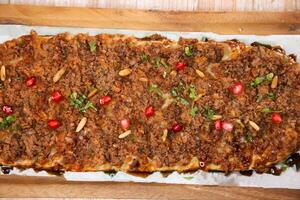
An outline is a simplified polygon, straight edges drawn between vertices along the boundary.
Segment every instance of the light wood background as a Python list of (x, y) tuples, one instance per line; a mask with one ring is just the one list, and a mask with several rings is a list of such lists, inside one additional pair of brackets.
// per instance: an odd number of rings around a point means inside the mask
[(78, 7), (86, 7), (109, 8), (118, 8), (135, 9), (158, 10), (190, 11), (272, 11), (277, 12), (296, 11), (300, 11), (300, 0), (0, 0), (0, 3), (20, 4), (33, 5), (59, 6)]

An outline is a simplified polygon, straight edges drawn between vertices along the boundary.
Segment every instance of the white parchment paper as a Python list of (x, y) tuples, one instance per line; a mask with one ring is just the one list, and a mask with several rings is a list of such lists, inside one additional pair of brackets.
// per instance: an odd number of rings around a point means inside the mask
[[(113, 176), (102, 172), (65, 172), (64, 177), (70, 181), (109, 181), (126, 182), (130, 181), (139, 182), (149, 182), (166, 183), (185, 184), (216, 185), (241, 186), (272, 188), (281, 188), (300, 189), (300, 172), (297, 172), (295, 167), (293, 167), (284, 172), (280, 176), (276, 176), (268, 174), (258, 174), (254, 173), (251, 177), (243, 176), (238, 173), (233, 173), (227, 176), (222, 173), (197, 171), (192, 173), (180, 173), (174, 172), (165, 177), (159, 172), (153, 173), (145, 178), (130, 175), (123, 172), (119, 172)], [(194, 32), (172, 32), (150, 31), (125, 30), (107, 29), (83, 28), (51, 27), (12, 25), (0, 25), (0, 43), (29, 33), (33, 29), (43, 35), (51, 35), (64, 32), (69, 32), (73, 34), (82, 33), (88, 33), (92, 35), (103, 33), (132, 35), (138, 37), (142, 37), (157, 33), (165, 36), (173, 40), (176, 40), (180, 37), (201, 39), (203, 37), (207, 37), (219, 41), (230, 39), (237, 39), (248, 44), (249, 44), (255, 41), (272, 45), (279, 45), (283, 47), (288, 54), (293, 53), (300, 57), (300, 35), (274, 35), (266, 36), (244, 35), (220, 35), (212, 33)], [(29, 169), (22, 171), (15, 169), (9, 174), (28, 176), (53, 176), (44, 171), (39, 172)]]

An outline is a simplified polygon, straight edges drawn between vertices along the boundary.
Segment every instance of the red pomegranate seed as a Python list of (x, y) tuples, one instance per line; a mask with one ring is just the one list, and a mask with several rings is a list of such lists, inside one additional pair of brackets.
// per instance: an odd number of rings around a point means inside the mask
[(282, 118), (280, 114), (278, 113), (272, 113), (271, 118), (274, 123), (279, 124), (282, 122)]
[(26, 82), (26, 86), (29, 87), (31, 87), (35, 85), (36, 83), (36, 77), (32, 76), (32, 77), (27, 78)]
[(13, 110), (11, 106), (5, 105), (2, 107), (2, 111), (7, 115), (11, 115), (13, 112)]
[(227, 121), (223, 121), (222, 124), (222, 129), (226, 131), (231, 132), (233, 129), (233, 124), (231, 122)]
[(214, 124), (216, 130), (221, 130), (222, 128), (222, 121), (219, 119), (215, 121)]
[(232, 85), (229, 89), (229, 91), (235, 95), (240, 95), (242, 92), (243, 94), (243, 92), (245, 88), (244, 84), (240, 82), (235, 83), (233, 86)]
[(51, 95), (51, 100), (53, 100), (55, 102), (60, 102), (63, 98), (63, 97), (60, 91), (54, 91)]
[(201, 168), (204, 168), (205, 166), (205, 162), (201, 161), (200, 160), (199, 164)]
[(52, 120), (48, 120), (48, 127), (52, 129), (55, 129), (59, 127), (60, 125), (59, 121), (55, 119), (50, 119)]
[(154, 107), (150, 106), (149, 106), (145, 109), (145, 113), (146, 117), (150, 118), (150, 117), (154, 116), (155, 111)]
[(101, 105), (105, 105), (109, 103), (111, 101), (111, 97), (109, 96), (102, 96), (99, 101), (99, 102)]
[(181, 131), (183, 128), (180, 124), (176, 122), (172, 127), (172, 131), (176, 133)]
[(122, 119), (120, 122), (122, 128), (125, 129), (129, 128), (130, 124), (130, 121), (127, 119)]
[(179, 71), (184, 70), (184, 69), (186, 66), (187, 65), (183, 62), (177, 62), (176, 65), (176, 69)]

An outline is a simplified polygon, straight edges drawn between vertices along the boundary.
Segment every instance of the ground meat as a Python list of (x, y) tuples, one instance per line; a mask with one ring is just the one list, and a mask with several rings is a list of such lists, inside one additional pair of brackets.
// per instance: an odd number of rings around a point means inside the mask
[[(146, 172), (175, 170), (182, 171), (196, 169), (230, 171), (247, 170), (251, 169), (264, 171), (270, 166), (285, 160), (290, 154), (299, 150), (300, 138), (299, 132), (300, 110), (299, 80), (300, 66), (293, 59), (277, 49), (260, 45), (248, 46), (236, 40), (217, 42), (212, 40), (202, 41), (181, 38), (175, 42), (159, 35), (155, 35), (141, 39), (119, 35), (100, 34), (96, 36), (61, 34), (52, 37), (40, 36), (34, 33), (0, 44), (0, 67), (5, 68), (5, 78), (1, 78), (0, 97), (0, 105), (12, 107), (15, 119), (5, 125), (8, 115), (4, 112), (0, 112), (0, 164), (58, 170), (79, 171), (117, 170)], [(51, 94), (58, 90), (63, 97), (61, 101), (55, 103)], [(82, 129), (74, 131), (84, 116), (87, 120)], [(36, 82), (32, 87), (28, 87), (27, 82), (29, 77), (36, 77)], [(53, 78), (61, 69), (65, 69), (58, 81), (54, 82)], [(55, 119), (60, 124), (56, 127), (49, 125), (49, 119)], [(145, 109), (150, 106), (154, 109), (150, 117), (145, 114)], [(131, 124), (123, 128), (119, 122), (125, 119)], [(111, 97), (108, 103), (100, 103), (102, 97)], [(282, 118), (279, 122), (272, 118), (274, 112)], [(239, 93), (232, 87), (239, 87), (243, 89)], [(277, 84), (273, 83), (275, 77), (279, 78)], [(73, 95), (78, 95), (75, 103)], [(79, 103), (78, 98), (84, 98)]]

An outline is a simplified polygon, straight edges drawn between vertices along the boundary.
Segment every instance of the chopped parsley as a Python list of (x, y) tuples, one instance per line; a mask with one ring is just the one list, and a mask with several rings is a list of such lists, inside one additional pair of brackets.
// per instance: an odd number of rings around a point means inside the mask
[(248, 143), (252, 142), (253, 141), (253, 137), (249, 132), (245, 137), (245, 141)]
[(187, 106), (189, 105), (189, 102), (185, 99), (181, 97), (177, 97), (178, 101), (184, 105)]
[(96, 111), (97, 111), (97, 109), (93, 103), (89, 101), (87, 101), (87, 97), (85, 95), (81, 95), (81, 96), (76, 93), (77, 92), (73, 92), (70, 96), (69, 98), (70, 104), (71, 105), (76, 108), (80, 110), (79, 111), (84, 113), (88, 111), (86, 110), (92, 109)]
[(251, 86), (255, 88), (256, 87), (266, 80), (269, 81), (271, 81), (273, 79), (274, 75), (273, 73), (268, 73), (268, 74), (264, 76), (257, 77), (250, 83), (250, 87)]
[(277, 165), (275, 166), (277, 167), (283, 171), (286, 171), (288, 169), (288, 165), (284, 163), (280, 163)]
[(184, 48), (184, 54), (189, 57), (193, 55), (193, 47), (191, 46), (187, 46), (185, 47)]
[(16, 117), (15, 115), (11, 115), (6, 117), (0, 122), (0, 129), (5, 129), (9, 127), (12, 123), (16, 121)]
[(268, 98), (274, 101), (276, 97), (274, 93), (271, 92), (267, 94)]
[(144, 53), (141, 55), (141, 58), (142, 62), (148, 62), (149, 60), (149, 55), (148, 55)]
[(207, 118), (211, 120), (213, 120), (213, 116), (215, 115), (215, 111), (212, 109), (207, 105), (205, 105), (204, 108), (204, 114), (206, 117)]
[(191, 116), (194, 117), (195, 117), (199, 110), (198, 107), (197, 107), (193, 105), (191, 108), (190, 113)]
[(262, 101), (263, 97), (263, 95), (259, 94), (258, 93), (256, 102), (258, 103)]
[(174, 86), (171, 90), (171, 95), (174, 97), (178, 96), (177, 88), (175, 87)]
[(95, 52), (97, 47), (96, 42), (95, 41), (92, 41), (88, 42), (90, 49), (91, 52)]
[(273, 73), (270, 73), (266, 75), (266, 79), (269, 81), (271, 81), (273, 79), (274, 75)]
[(164, 68), (168, 68), (169, 67), (165, 61), (164, 59), (160, 59), (162, 60), (160, 61)]
[(263, 77), (256, 77), (254, 81), (252, 81), (250, 85), (253, 87), (256, 87), (262, 83), (265, 79), (264, 75)]
[(263, 108), (261, 112), (265, 113), (269, 113), (273, 111), (269, 108)]
[(197, 95), (197, 92), (194, 86), (190, 86), (189, 91), (189, 98), (193, 100), (196, 99)]
[(149, 92), (151, 93), (155, 93), (159, 95), (160, 96), (164, 95), (162, 93), (156, 84), (151, 84), (149, 88)]
[(155, 58), (155, 64), (158, 69), (161, 65), (161, 56), (160, 58), (159, 56)]
[(21, 81), (25, 80), (24, 79), (24, 77), (20, 76), (16, 77), (16, 80)]

